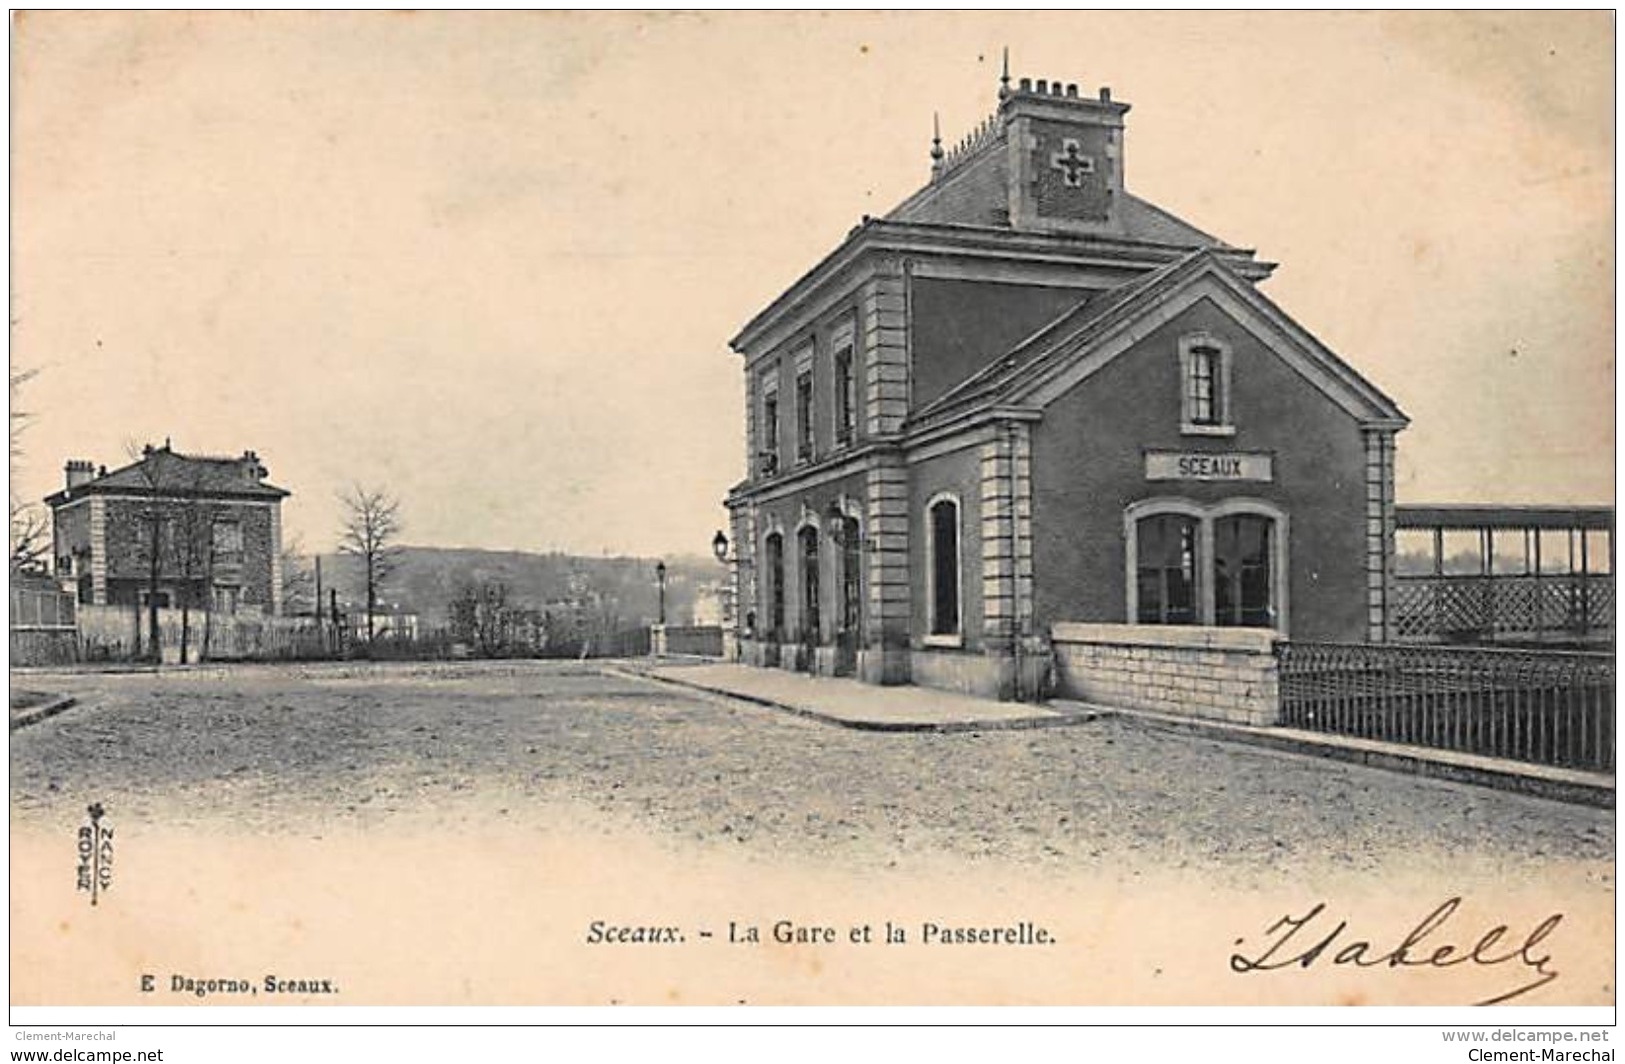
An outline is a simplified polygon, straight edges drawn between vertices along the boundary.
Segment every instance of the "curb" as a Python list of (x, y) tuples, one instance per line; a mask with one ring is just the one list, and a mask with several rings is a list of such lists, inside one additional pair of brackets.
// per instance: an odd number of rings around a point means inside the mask
[(35, 724), (61, 713), (79, 703), (76, 697), (64, 697), (43, 705), (27, 709), (10, 718), (10, 731), (16, 731), (24, 727)]
[(1092, 706), (1078, 711), (1053, 711), (1052, 717), (1027, 717), (1011, 719), (954, 721), (932, 723), (862, 720), (840, 717), (760, 696), (634, 670), (613, 668), (604, 670), (617, 675), (691, 690), (761, 706), (825, 724), (858, 731), (885, 733), (927, 733), (948, 734), (972, 732), (1030, 730), (1066, 726), (1091, 722), (1106, 714)]
[(1579, 773), (1552, 775), (1542, 768), (1504, 760), (1475, 757), (1471, 762), (1452, 758), (1450, 752), (1272, 728), (1259, 728), (1058, 699), (1046, 703), (1055, 716), (995, 720), (930, 723), (857, 720), (839, 717), (761, 696), (629, 668), (608, 668), (603, 671), (633, 679), (680, 688), (773, 709), (817, 722), (858, 731), (886, 733), (953, 733), (1026, 730), (1074, 725), (1112, 717), (1168, 731), (1299, 755), (1342, 761), (1416, 777), (1466, 784), (1567, 803), (1606, 809), (1616, 808), (1614, 783), (1598, 774)]
[[(1473, 785), (1522, 795), (1605, 809), (1617, 807), (1613, 781), (1598, 774), (1554, 770), (1505, 760), (1474, 756), (1471, 762), (1453, 758), (1451, 752), (1364, 740), (1352, 740), (1285, 729), (1259, 728), (1168, 716), (1139, 710), (1115, 709), (1108, 711), (1122, 719), (1165, 730), (1307, 756), (1343, 761), (1412, 776)], [(1071, 702), (1081, 709), (1099, 709), (1087, 703)], [(1564, 772), (1561, 777), (1547, 772)]]

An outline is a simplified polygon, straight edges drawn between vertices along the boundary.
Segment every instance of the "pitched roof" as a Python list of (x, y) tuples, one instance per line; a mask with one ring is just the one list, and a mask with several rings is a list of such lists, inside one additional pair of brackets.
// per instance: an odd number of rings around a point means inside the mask
[(920, 425), (941, 421), (953, 414), (999, 398), (1017, 381), (1033, 374), (1042, 362), (1053, 362), (1063, 350), (1073, 349), (1104, 329), (1113, 319), (1114, 313), (1129, 305), (1140, 296), (1161, 286), (1203, 253), (1194, 252), (1122, 285), (1093, 293), (1019, 343), (1002, 358), (989, 364), (918, 411), (911, 420)]
[(1008, 352), (914, 414), (909, 423), (910, 430), (931, 427), (988, 407), (1043, 400), (1045, 389), (1088, 356), (1097, 353), (1096, 343), (1111, 337), (1202, 277), (1213, 278), (1227, 295), (1288, 339), (1299, 365), (1317, 386), (1363, 418), (1403, 422), (1408, 420), (1393, 401), (1324, 346), (1248, 282), (1238, 277), (1214, 248), (1203, 248), (1120, 286), (1095, 293), (1038, 330)]
[(87, 494), (122, 494), (280, 499), (292, 493), (263, 481), (266, 470), (252, 451), (238, 457), (185, 455), (175, 452), (167, 446), (147, 450), (140, 460), (54, 494), (44, 501), (53, 506)]
[(1126, 236), (1131, 239), (1177, 246), (1231, 248), (1230, 244), (1199, 229), (1168, 211), (1125, 190), (1122, 200), (1121, 213)]
[[(1010, 228), (1006, 186), (1007, 182), (1003, 136), (991, 138), (947, 174), (917, 189), (883, 217), (893, 221)], [(1111, 234), (1121, 240), (1188, 248), (1211, 247), (1230, 250), (1234, 246), (1126, 190), (1121, 190), (1118, 210), (1121, 229)]]

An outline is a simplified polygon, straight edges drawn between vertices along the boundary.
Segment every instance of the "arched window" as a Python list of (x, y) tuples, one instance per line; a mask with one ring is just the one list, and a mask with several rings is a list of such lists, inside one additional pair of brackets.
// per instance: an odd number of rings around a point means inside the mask
[(1249, 498), (1231, 498), (1205, 506), (1184, 498), (1160, 498), (1133, 503), (1124, 514), (1128, 564), (1127, 617), (1134, 624), (1187, 624), (1273, 628), (1285, 634), (1287, 622), (1288, 516), (1270, 502)]
[(1189, 515), (1169, 513), (1142, 518), (1135, 524), (1138, 549), (1136, 581), (1138, 587), (1137, 622), (1144, 624), (1196, 624), (1198, 619), (1197, 577), (1198, 521)]
[(819, 641), (820, 629), (819, 560), (819, 529), (812, 524), (799, 529), (798, 537), (800, 545), (802, 577), (801, 630), (804, 641), (811, 644)]
[(860, 523), (856, 517), (846, 516), (841, 520), (842, 576), (842, 628), (849, 634), (855, 635), (859, 632), (862, 614), (861, 587), (862, 544)]
[(1213, 574), (1215, 609), (1214, 624), (1224, 626), (1273, 627), (1275, 618), (1272, 599), (1273, 537), (1274, 522), (1267, 516), (1244, 513), (1217, 518), (1213, 525)]
[(768, 598), (768, 637), (775, 640), (782, 638), (785, 622), (783, 536), (775, 531), (767, 537), (765, 547), (765, 570)]
[(950, 495), (933, 498), (928, 508), (930, 634), (937, 637), (958, 637), (961, 631), (960, 602), (960, 517), (958, 500)]

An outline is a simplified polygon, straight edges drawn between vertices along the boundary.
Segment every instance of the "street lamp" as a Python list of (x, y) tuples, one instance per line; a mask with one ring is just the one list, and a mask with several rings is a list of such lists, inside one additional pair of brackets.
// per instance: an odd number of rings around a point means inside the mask
[(666, 625), (666, 587), (667, 567), (662, 559), (657, 564), (655, 570), (657, 578), (659, 597), (658, 619), (661, 626)]
[[(723, 653), (725, 660), (738, 661), (740, 653), (741, 620), (738, 614), (740, 587), (735, 584), (742, 576), (730, 567), (725, 574), (721, 590)], [(730, 564), (729, 550), (731, 545), (728, 536), (721, 530), (717, 530), (711, 542), (713, 553), (719, 564), (729, 568)], [(736, 557), (732, 561), (741, 566), (747, 564), (745, 560)], [(751, 626), (747, 622), (743, 629), (747, 635)]]

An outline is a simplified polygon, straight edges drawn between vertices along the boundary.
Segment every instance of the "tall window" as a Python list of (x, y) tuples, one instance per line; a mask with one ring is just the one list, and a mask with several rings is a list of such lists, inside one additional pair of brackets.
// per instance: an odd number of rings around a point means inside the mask
[(766, 542), (766, 575), (768, 586), (768, 624), (770, 638), (777, 640), (781, 637), (785, 623), (783, 536), (776, 532), (768, 536)]
[(858, 633), (861, 615), (861, 572), (862, 550), (859, 521), (853, 517), (845, 517), (842, 521), (842, 626), (849, 635)]
[(1137, 622), (1144, 624), (1195, 624), (1198, 618), (1196, 581), (1198, 526), (1194, 518), (1179, 514), (1162, 514), (1143, 518), (1137, 522), (1137, 581), (1138, 595)]
[(855, 384), (852, 368), (853, 349), (848, 345), (837, 352), (834, 361), (834, 393), (836, 413), (835, 431), (838, 445), (850, 443), (854, 435), (856, 403)]
[(811, 644), (818, 643), (820, 634), (819, 542), (819, 530), (812, 525), (801, 529), (799, 534), (802, 570), (802, 633), (805, 641)]
[(1188, 399), (1191, 423), (1201, 425), (1218, 425), (1218, 385), (1219, 353), (1217, 349), (1209, 346), (1198, 346), (1191, 349), (1187, 381), (1189, 390)]
[(140, 516), (142, 525), (140, 542), (142, 565), (150, 565), (155, 549), (158, 559), (175, 559), (177, 550), (176, 519), (170, 514), (150, 511)]
[(932, 578), (931, 599), (931, 634), (938, 636), (957, 635), (960, 631), (959, 578), (960, 574), (959, 527), (959, 510), (957, 502), (949, 497), (933, 502), (928, 511), (929, 518), (931, 555), (930, 573)]
[(1222, 626), (1270, 627), (1274, 624), (1270, 574), (1272, 562), (1272, 521), (1267, 517), (1249, 514), (1240, 514), (1217, 519), (1214, 523), (1213, 570), (1215, 605), (1214, 624)]
[(213, 548), (215, 564), (225, 566), (241, 565), (243, 560), (243, 543), (241, 527), (237, 521), (224, 521), (213, 524)]
[(1233, 435), (1230, 404), (1230, 350), (1227, 344), (1208, 333), (1194, 333), (1179, 338), (1179, 356), (1182, 382), (1181, 403), (1182, 431), (1189, 434), (1212, 435)]
[(801, 462), (810, 461), (814, 456), (813, 403), (813, 383), (811, 371), (798, 374), (796, 381), (797, 453), (797, 460)]
[(777, 390), (764, 393), (759, 460), (762, 475), (770, 476), (778, 473), (779, 463), (779, 410)]

